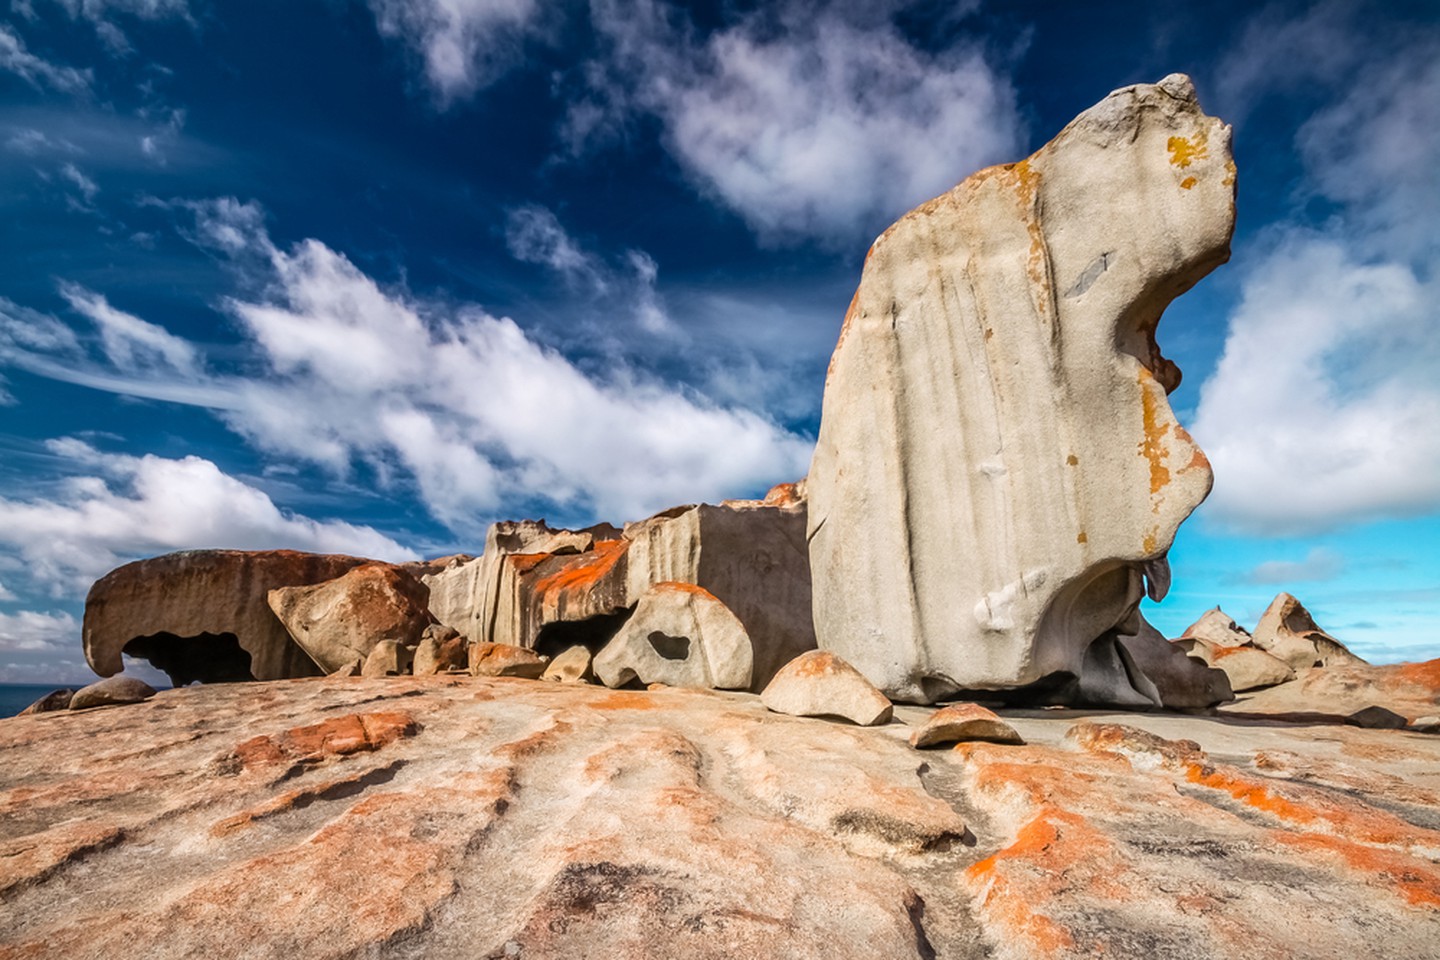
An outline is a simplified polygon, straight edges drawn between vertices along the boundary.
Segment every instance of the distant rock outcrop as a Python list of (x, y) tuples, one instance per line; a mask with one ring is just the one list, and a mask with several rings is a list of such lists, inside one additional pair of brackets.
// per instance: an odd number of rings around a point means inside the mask
[(1333, 666), (1356, 663), (1365, 664), (1364, 660), (1351, 653), (1345, 645), (1321, 629), (1305, 607), (1292, 595), (1282, 592), (1272, 602), (1262, 616), (1255, 630), (1253, 640), (1255, 646), (1284, 661), (1298, 672), (1317, 666)]
[(893, 698), (927, 703), (959, 690), (1021, 687), (1116, 660), (1119, 635), (1137, 635), (1137, 606), (1146, 589), (1158, 600), (1168, 588), (1167, 550), (1179, 525), (1211, 489), (1210, 464), (1172, 414), (1165, 395), (1177, 386), (1180, 373), (1155, 345), (1155, 328), (1166, 305), (1227, 259), (1235, 216), (1230, 127), (1201, 111), (1189, 78), (1174, 74), (1157, 83), (1120, 89), (1075, 119), (1054, 140), (1025, 161), (982, 171), (900, 219), (873, 244), (831, 362), (809, 488), (809, 535), (817, 642), (851, 662)]
[(197, 681), (270, 680), (319, 675), (322, 671), (294, 640), (268, 606), (267, 595), (272, 589), (315, 584), (331, 580), (368, 561), (356, 557), (277, 551), (202, 550), (173, 553), (120, 566), (95, 583), (87, 596), (83, 629), (84, 652), (89, 665), (102, 677), (122, 671), (122, 653), (146, 660), (169, 674), (177, 686)]

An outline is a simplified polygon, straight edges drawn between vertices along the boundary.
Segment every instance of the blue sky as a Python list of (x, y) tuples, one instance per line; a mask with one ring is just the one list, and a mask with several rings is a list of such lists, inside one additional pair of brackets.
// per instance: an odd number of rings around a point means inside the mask
[(985, 165), (1022, 158), (1113, 88), (1187, 71), (1208, 110), (1234, 124), (1240, 194), (1233, 260), (1172, 306), (1158, 333), (1186, 377), (1170, 401), (1216, 466), (1216, 489), (1176, 540), (1172, 596), (1146, 613), (1171, 636), (1216, 602), (1249, 626), (1278, 590), (1294, 591), (1332, 632), (1375, 661), (1440, 657), (1440, 290), (1440, 13), (1432, 3), (1106, 4), (999, 2), (551, 3), (523, 0), (0, 0), (0, 681), (83, 680), (78, 624), (88, 583), (126, 560), (191, 547), (289, 547), (400, 559), (479, 550), (491, 519), (544, 516), (555, 522), (627, 521), (672, 504), (755, 494), (807, 471), (828, 357), (870, 240), (899, 215)]

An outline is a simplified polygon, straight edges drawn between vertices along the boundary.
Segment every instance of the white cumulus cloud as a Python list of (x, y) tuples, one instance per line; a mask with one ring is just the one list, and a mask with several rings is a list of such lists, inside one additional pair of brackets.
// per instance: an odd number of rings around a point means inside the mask
[(415, 559), (415, 553), (371, 528), (338, 521), (319, 521), (279, 509), (266, 493), (220, 470), (215, 463), (193, 455), (179, 459), (106, 453), (76, 438), (62, 438), (46, 444), (51, 453), (69, 462), (74, 472), (45, 495), (26, 498), (0, 497), (0, 543), (21, 560), (20, 570), (36, 584), (58, 597), (83, 594), (93, 580), (124, 562), (144, 556), (194, 548), (270, 549), (283, 547), (321, 552), (340, 552), (393, 560)]
[(1022, 137), (1013, 87), (978, 44), (959, 41), (932, 53), (912, 43), (891, 20), (900, 4), (827, 4), (798, 0), (762, 8), (702, 38), (680, 10), (655, 1), (592, 0), (592, 20), (607, 49), (584, 72), (587, 91), (572, 104), (563, 134), (575, 154), (615, 134), (631, 115), (644, 112), (660, 119), (665, 146), (700, 190), (741, 215), (764, 240), (782, 242), (805, 238), (852, 241), (869, 231), (873, 235), (907, 209), (946, 190), (978, 168), (1017, 156)]
[(422, 60), (425, 77), (443, 106), (492, 82), (520, 58), (524, 42), (539, 15), (537, 0), (368, 0), (380, 35), (402, 41)]
[(9, 653), (47, 651), (79, 646), (79, 625), (72, 615), (64, 612), (50, 613), (28, 610), (23, 610), (14, 614), (0, 613), (0, 651)]

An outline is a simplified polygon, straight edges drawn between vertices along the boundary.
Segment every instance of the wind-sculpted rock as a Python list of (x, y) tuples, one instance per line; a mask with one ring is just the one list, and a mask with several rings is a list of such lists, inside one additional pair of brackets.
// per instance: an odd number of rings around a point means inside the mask
[(727, 689), (744, 689), (750, 687), (753, 667), (751, 641), (739, 619), (711, 593), (690, 583), (664, 582), (651, 587), (639, 600), (635, 612), (617, 634), (593, 659), (594, 674), (607, 686), (618, 687), (638, 679), (642, 684), (661, 683), (670, 686)]
[(553, 658), (540, 678), (547, 681), (569, 683), (587, 683), (593, 675), (592, 666), (592, 656), (586, 647), (577, 644), (565, 650)]
[(1348, 664), (1365, 664), (1364, 660), (1351, 653), (1342, 642), (1322, 630), (1304, 606), (1292, 595), (1282, 592), (1275, 598), (1262, 616), (1255, 630), (1253, 641), (1257, 647), (1284, 661), (1298, 672), (1320, 666), (1327, 667)]
[(1240, 626), (1217, 606), (1205, 613), (1185, 630), (1179, 639), (1184, 640), (1190, 639), (1199, 640), (1211, 645), (1227, 647), (1251, 646), (1253, 639), (1249, 632)]
[(322, 671), (293, 639), (267, 604), (267, 594), (274, 588), (315, 584), (331, 580), (368, 561), (350, 556), (308, 554), (289, 550), (271, 551), (202, 550), (174, 553), (123, 565), (96, 582), (87, 596), (83, 632), (85, 657), (100, 676), (110, 676), (122, 670), (122, 653), (144, 659), (169, 674), (177, 686), (199, 681), (270, 680), (319, 675)]
[(1235, 175), (1228, 126), (1202, 112), (1189, 79), (1174, 74), (1157, 83), (1120, 89), (1084, 113), (1028, 160), (982, 171), (900, 219), (873, 243), (829, 368), (817, 447), (808, 480), (810, 560), (814, 576), (814, 619), (819, 646), (845, 658), (895, 699), (928, 703), (956, 690), (1013, 688), (1083, 672), (1088, 649), (1135, 630), (1142, 582), (1156, 600), (1169, 588), (1165, 556), (1179, 525), (1208, 493), (1212, 478), (1207, 460), (1175, 418), (1165, 397), (1179, 384), (1179, 370), (1158, 350), (1154, 331), (1166, 305), (1227, 259), (1234, 222)]
[(537, 679), (543, 675), (549, 661), (531, 650), (513, 645), (481, 642), (468, 645), (469, 674), (479, 677), (515, 677), (529, 679)]
[(1294, 679), (1296, 674), (1289, 664), (1256, 647), (1248, 645), (1225, 645), (1194, 637), (1182, 637), (1172, 642), (1189, 657), (1201, 661), (1225, 672), (1229, 679), (1232, 690), (1237, 693), (1275, 685)]
[(809, 651), (785, 665), (762, 691), (761, 701), (771, 712), (804, 717), (839, 717), (862, 726), (871, 726), (889, 723), (894, 708), (885, 695), (852, 666), (833, 654), (823, 651)]
[(958, 703), (942, 707), (911, 733), (909, 743), (917, 749), (961, 742), (987, 742), (1023, 746), (1024, 740), (1014, 729), (991, 710), (974, 703)]
[(17, 715), (23, 716), (67, 710), (76, 692), (74, 689), (64, 688), (52, 691), (33, 702)]
[(298, 644), (329, 674), (358, 658), (365, 660), (379, 641), (388, 639), (413, 648), (432, 619), (427, 609), (428, 591), (421, 581), (393, 565), (371, 561), (333, 580), (312, 586), (273, 589), (267, 598), (272, 610)]
[(804, 482), (777, 485), (763, 500), (679, 506), (626, 526), (622, 532), (606, 524), (579, 531), (554, 530), (538, 520), (493, 524), (481, 559), (452, 564), (423, 578), (432, 590), (430, 609), (435, 616), (473, 640), (535, 648), (546, 654), (557, 654), (580, 643), (595, 654), (614, 637), (642, 597), (658, 583), (677, 582), (699, 586), (715, 596), (739, 619), (752, 644), (751, 689), (760, 689), (784, 663), (815, 646), (811, 609), (809, 564), (805, 538)]

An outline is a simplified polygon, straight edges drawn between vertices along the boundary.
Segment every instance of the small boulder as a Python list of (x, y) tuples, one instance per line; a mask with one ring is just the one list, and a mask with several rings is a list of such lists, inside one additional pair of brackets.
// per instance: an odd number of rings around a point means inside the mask
[(401, 676), (409, 673), (413, 657), (413, 648), (408, 647), (393, 639), (384, 639), (375, 644), (365, 661), (361, 671), (361, 676), (370, 677)]
[(587, 682), (592, 676), (592, 659), (589, 650), (582, 645), (574, 645), (555, 657), (543, 673), (541, 679), (554, 682), (581, 683)]
[(68, 688), (53, 691), (40, 698), (28, 706), (17, 715), (22, 716), (50, 712), (67, 710), (76, 691)]
[(268, 592), (268, 604), (294, 639), (325, 672), (333, 672), (356, 658), (365, 659), (380, 640), (390, 638), (410, 647), (417, 643), (425, 627), (434, 621), (428, 611), (428, 588), (412, 575), (390, 564), (374, 562), (358, 566), (341, 576), (317, 585), (278, 588)]
[(538, 679), (544, 672), (548, 663), (547, 659), (526, 648), (505, 644), (480, 642), (469, 644), (469, 670), (471, 675), (481, 677), (516, 677), (528, 679)]
[(1246, 646), (1252, 644), (1252, 638), (1249, 632), (1238, 625), (1236, 621), (1217, 606), (1206, 612), (1186, 629), (1180, 639), (1192, 639), (1205, 641), (1213, 645), (1228, 647)]
[(981, 741), (1004, 744), (1022, 745), (1024, 741), (1012, 727), (991, 711), (975, 703), (956, 703), (944, 707), (934, 713), (925, 723), (914, 730), (910, 737), (911, 747), (920, 748), (962, 742)]
[(1383, 707), (1376, 705), (1372, 705), (1349, 715), (1346, 719), (1346, 723), (1353, 726), (1372, 729), (1405, 729), (1408, 725), (1407, 718)]
[(637, 679), (646, 684), (657, 682), (679, 687), (742, 689), (750, 686), (753, 664), (751, 641), (743, 625), (730, 609), (706, 589), (688, 583), (661, 582), (643, 593), (634, 613), (615, 636), (594, 658), (593, 668), (597, 677), (607, 686), (618, 687)]
[(1417, 718), (1411, 721), (1408, 725), (1406, 729), (1412, 732), (1431, 734), (1440, 734), (1440, 716), (1428, 716)]
[(1200, 661), (1222, 671), (1228, 676), (1232, 690), (1237, 693), (1276, 685), (1295, 679), (1295, 671), (1290, 665), (1265, 651), (1253, 646), (1225, 645), (1197, 637), (1183, 636), (1172, 643), (1190, 659)]
[(839, 657), (827, 651), (808, 651), (791, 661), (779, 670), (761, 694), (761, 702), (773, 712), (796, 716), (839, 717), (863, 726), (870, 726), (889, 723), (894, 709), (888, 698), (857, 670)]
[(80, 710), (100, 706), (128, 704), (142, 702), (154, 696), (156, 692), (150, 685), (136, 678), (123, 675), (117, 675), (86, 686), (75, 693), (68, 706), (69, 710)]

